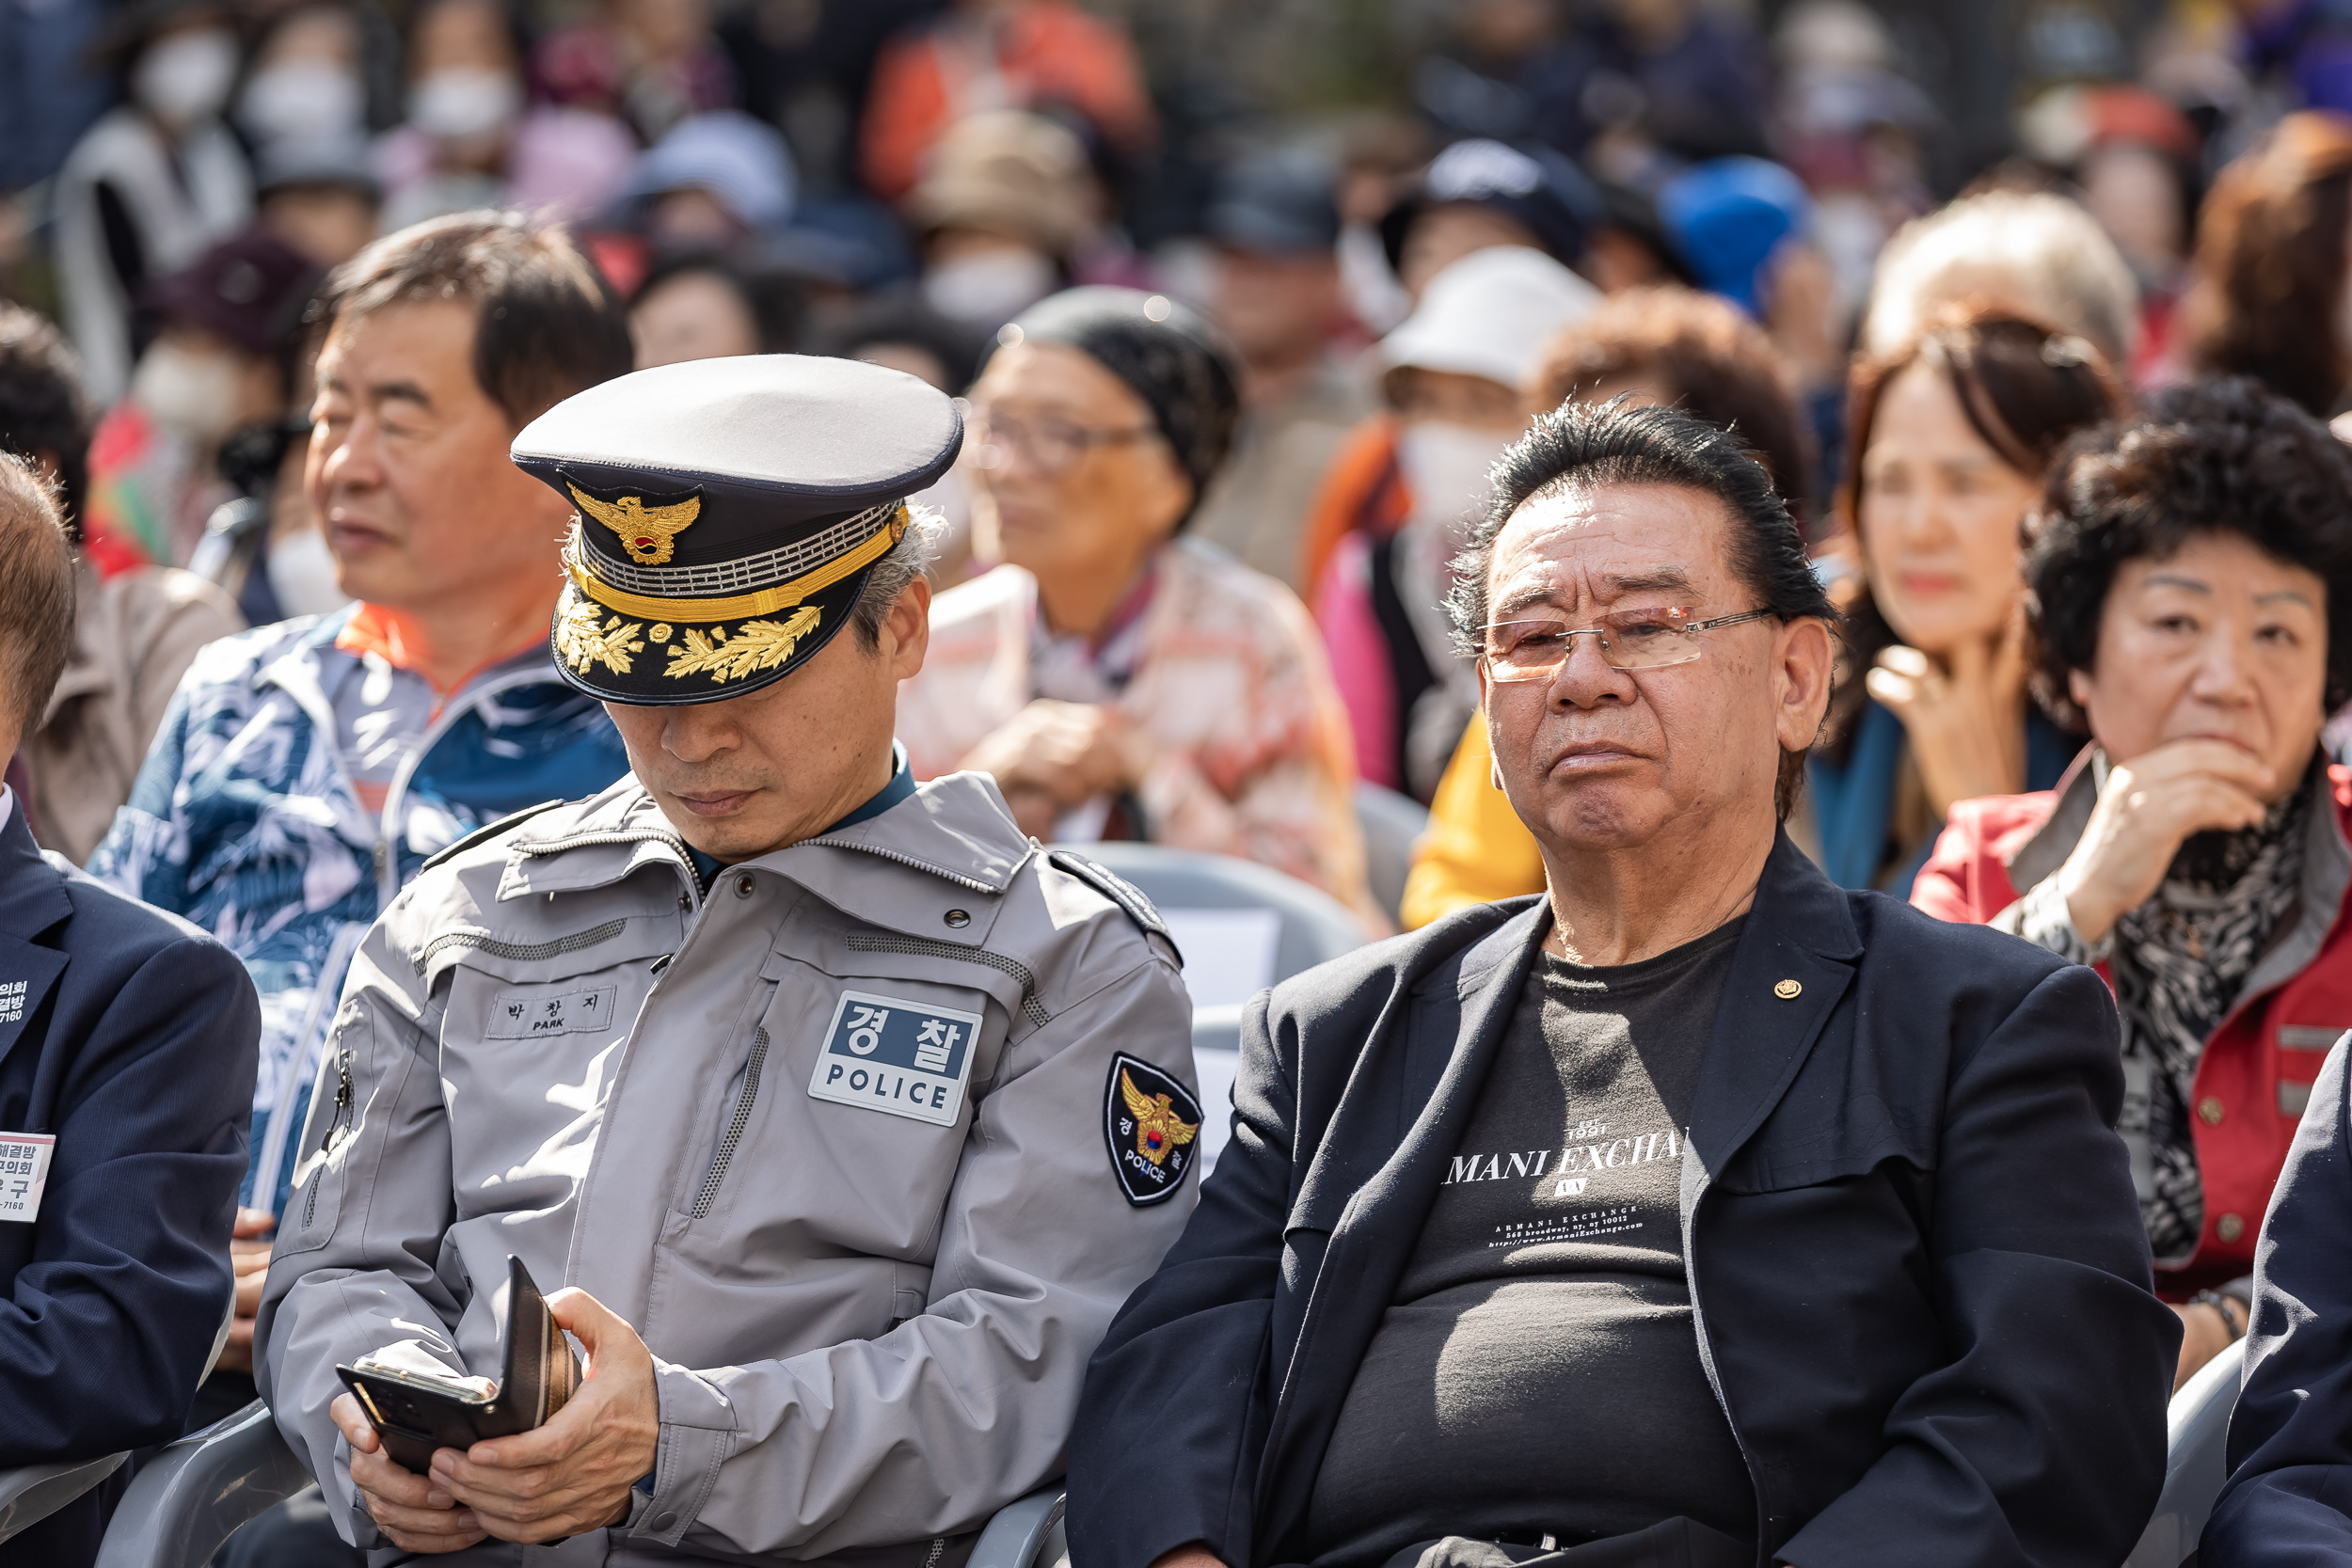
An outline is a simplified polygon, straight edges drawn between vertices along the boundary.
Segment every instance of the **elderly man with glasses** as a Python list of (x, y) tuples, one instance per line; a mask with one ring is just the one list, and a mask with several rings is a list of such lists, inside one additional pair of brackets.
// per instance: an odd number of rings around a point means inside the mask
[(2114, 1008), (2095, 974), (1994, 933), (1936, 923), (1884, 896), (1833, 886), (1780, 830), (1831, 692), (1835, 618), (1768, 476), (1734, 436), (1680, 412), (1616, 404), (1549, 414), (1504, 455), (1450, 609), (1478, 665), (1496, 781), (1542, 847), (1548, 894), (1475, 908), (1287, 982), (1248, 1010), (1232, 1138), (1182, 1240), (1123, 1309), (1093, 1361), (1071, 1449), (1070, 1540), (1077, 1560), (1178, 1568), (1429, 1568), (2115, 1563), (2131, 1548), (2160, 1488), (2176, 1320), (2154, 1297), (2124, 1148), (2111, 1131), (2122, 1096)]

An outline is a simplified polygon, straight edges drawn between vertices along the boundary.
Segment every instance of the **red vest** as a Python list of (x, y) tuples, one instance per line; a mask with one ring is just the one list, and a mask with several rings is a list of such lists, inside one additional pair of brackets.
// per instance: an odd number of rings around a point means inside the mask
[[(2204, 1222), (2196, 1250), (2183, 1265), (2156, 1270), (2159, 1293), (2172, 1300), (2250, 1273), (2260, 1224), (2315, 1076), (2328, 1048), (2352, 1023), (2352, 930), (2341, 900), (2319, 948), (2294, 974), (2239, 998), (2207, 1040), (2195, 1074), (2190, 1108), (2195, 1149), (2204, 1193)], [(2060, 794), (2055, 790), (1959, 802), (1912, 892), (1914, 906), (1947, 921), (1986, 923), (2020, 895), (2010, 878), (2009, 862), (2052, 815)], [(2352, 839), (2352, 770), (2333, 764), (2327, 769), (2338, 832)]]

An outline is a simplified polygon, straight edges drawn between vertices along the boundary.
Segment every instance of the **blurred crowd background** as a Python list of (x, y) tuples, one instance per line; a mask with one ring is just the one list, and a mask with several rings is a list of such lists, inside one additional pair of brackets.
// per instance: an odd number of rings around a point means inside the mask
[[(2247, 373), (2324, 417), (2352, 379), (2352, 296), (2344, 287), (2352, 114), (2352, 8), (2335, 0), (0, 0), (0, 362), (73, 363), (80, 406), (0, 412), (60, 479), (93, 576), (161, 594), (184, 643), (344, 603), (301, 481), (310, 401), (309, 306), (326, 274), (375, 237), (437, 215), (503, 206), (566, 226), (628, 308), (638, 366), (757, 351), (842, 354), (897, 366), (961, 396), (1017, 314), (1072, 285), (1125, 284), (1180, 303), (1214, 325), (1239, 363), (1240, 419), (1230, 452), (1189, 506), (1188, 532), (1289, 588), (1313, 613), (1363, 781), (1427, 804), (1453, 772), (1480, 779), (1475, 680), (1437, 615), (1454, 528), (1484, 494), (1486, 467), (1535, 411), (1566, 397), (1632, 393), (1734, 422), (1759, 447), (1859, 627), (1857, 670), (1799, 836), (1844, 882), (1905, 888), (1951, 800), (2048, 784), (2075, 746), (2025, 700), (2022, 665), (1994, 657), (2020, 594), (2010, 525), (2063, 435), (2144, 393), (2209, 371)], [(1880, 603), (1849, 451), (1919, 345), (1953, 301), (2019, 317), (2045, 364), (2092, 363), (2105, 402), (1999, 412), (2014, 436), (1990, 546), (1957, 545), (1941, 607)], [(1984, 768), (1935, 739), (1921, 693), (1949, 681), (2026, 735)], [(943, 586), (984, 573), (996, 544), (970, 527), (973, 473), (1005, 444), (981, 444), (928, 497), (952, 525)], [(1061, 474), (1087, 450), (1068, 429), (1004, 429), (1028, 466)], [(37, 402), (55, 378), (0, 373), (0, 399)], [(103, 803), (61, 847), (79, 859), (104, 829)], [(131, 714), (119, 746), (133, 770), (153, 719)], [(121, 606), (118, 642), (167, 612)]]

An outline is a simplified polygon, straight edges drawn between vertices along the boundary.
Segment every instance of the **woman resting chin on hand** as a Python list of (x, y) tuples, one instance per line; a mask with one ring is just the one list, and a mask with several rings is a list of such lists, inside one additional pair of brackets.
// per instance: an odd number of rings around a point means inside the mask
[(2352, 525), (2337, 500), (2352, 484), (2352, 454), (2309, 415), (2246, 380), (2201, 383), (2163, 396), (2141, 424), (2114, 426), (2071, 451), (2048, 483), (2027, 566), (2044, 674), (2087, 721), (2094, 746), (2055, 790), (1962, 801), (1914, 892), (1915, 904), (1945, 918), (1993, 924), (2074, 961), (2105, 965), (2120, 1011), (2125, 1091), (2120, 1131), (2130, 1150), (2160, 1288), (2184, 1318), (2181, 1380), (2244, 1333), (2255, 1236), (2323, 1051), (2352, 1013), (2352, 924), (2340, 917), (2352, 883), (2352, 776), (2323, 762), (2321, 726), (2352, 694), (2352, 650), (2331, 634), (2338, 605), (2352, 606)]
[(2052, 785), (2076, 746), (2028, 703), (2018, 523), (2039, 491), (2044, 464), (2072, 434), (2121, 412), (2122, 391), (2089, 344), (2009, 313), (1964, 308), (1936, 319), (1906, 346), (1857, 369), (1851, 400), (1855, 484), (1839, 503), (1846, 531), (1836, 549), (1859, 568), (1860, 590), (1847, 608), (1863, 680), (1832, 708), (1832, 743), (1809, 769), (1823, 867), (1841, 884), (1903, 893), (1954, 801)]

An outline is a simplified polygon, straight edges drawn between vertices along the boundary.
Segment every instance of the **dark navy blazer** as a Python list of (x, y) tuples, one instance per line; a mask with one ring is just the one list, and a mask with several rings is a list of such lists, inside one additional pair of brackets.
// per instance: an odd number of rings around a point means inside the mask
[[(2111, 1131), (2122, 1098), (2116, 1012), (2097, 974), (1987, 928), (1942, 924), (1893, 899), (1832, 884), (1783, 836), (1766, 864), (1708, 1045), (1687, 1142), (1680, 1209), (1701, 1358), (1740, 1441), (1757, 1495), (1759, 1558), (1814, 1568), (1885, 1564), (2113, 1567), (2135, 1544), (2160, 1490), (2179, 1320), (2157, 1299), (2124, 1145)], [(1091, 1365), (1070, 1448), (1069, 1542), (1088, 1568), (1145, 1568), (1161, 1552), (1198, 1539), (1235, 1568), (1301, 1561), (1308, 1503), (1324, 1451), (1366, 1347), (1379, 1327), (1549, 925), (1539, 899), (1473, 909), (1287, 980), (1246, 1011), (1232, 1134), (1184, 1236), (1118, 1316)], [(1603, 1442), (1621, 1412), (1562, 1410), (1563, 1423)]]
[(2198, 1560), (2214, 1568), (2352, 1563), (2352, 1149), (2345, 1039), (2338, 1039), (2317, 1077), (2280, 1175), (2257, 1246), (2253, 1308), (2243, 1386), (2227, 1433), (2228, 1481), (2204, 1533)]
[[(158, 1444), (179, 1435), (232, 1291), (229, 1240), (246, 1152), (260, 1006), (243, 964), (200, 930), (111, 890), (37, 849), (18, 805), (0, 828), (0, 983), (25, 982), (22, 1007), (0, 1007), (0, 1131), (53, 1133), (57, 1140), (36, 1221), (0, 1224), (0, 1467), (90, 1457)], [(73, 1565), (94, 1558), (108, 1494), (90, 1494), (0, 1546), (0, 1564)]]

